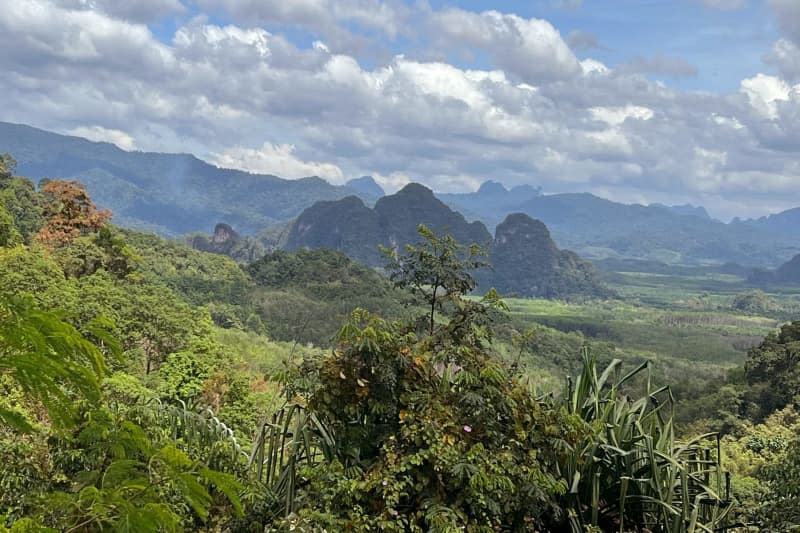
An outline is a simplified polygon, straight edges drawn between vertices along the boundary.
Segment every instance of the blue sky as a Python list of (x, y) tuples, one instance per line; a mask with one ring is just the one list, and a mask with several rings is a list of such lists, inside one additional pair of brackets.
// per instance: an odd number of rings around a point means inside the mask
[(796, 0), (542, 0), (512, 1), (290, 0), (16, 0), (0, 12), (0, 62), (6, 74), (0, 82), (7, 104), (0, 109), (0, 119), (116, 143), (126, 149), (192, 152), (213, 163), (292, 179), (317, 174), (335, 183), (369, 173), (390, 191), (415, 180), (441, 191), (471, 191), (488, 178), (511, 186), (524, 183), (542, 186), (548, 193), (586, 191), (619, 201), (705, 204), (716, 217), (757, 216), (800, 205), (800, 3)]

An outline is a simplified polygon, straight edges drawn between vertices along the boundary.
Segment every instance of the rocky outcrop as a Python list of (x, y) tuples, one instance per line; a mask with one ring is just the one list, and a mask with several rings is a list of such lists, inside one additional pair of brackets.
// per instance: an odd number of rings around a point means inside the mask
[(229, 256), (239, 263), (248, 263), (258, 259), (266, 253), (265, 247), (256, 239), (239, 235), (228, 223), (218, 223), (215, 227), (213, 235), (198, 233), (187, 235), (184, 239), (187, 245), (194, 249), (206, 252)]
[(490, 260), (493, 266), (492, 273), (479, 274), (482, 287), (494, 286), (501, 293), (522, 296), (571, 299), (577, 297), (609, 297), (614, 294), (603, 286), (593, 266), (573, 252), (558, 249), (545, 224), (526, 215), (517, 213), (510, 215), (497, 227), (495, 237), (489, 249)]
[(492, 238), (482, 223), (468, 223), (461, 214), (452, 210), (434, 196), (431, 190), (419, 184), (409, 184), (394, 195), (385, 196), (376, 202), (374, 209), (370, 209), (357, 197), (349, 197), (335, 202), (319, 202), (302, 213), (292, 226), (286, 246), (288, 250), (323, 248), (340, 250), (356, 261), (373, 266), (382, 266), (386, 262), (378, 249), (379, 245), (401, 249), (407, 244), (418, 242), (419, 238), (417, 231), (419, 224), (424, 224), (437, 233), (448, 233), (461, 242), (487, 244)]
[(308, 208), (301, 214), (291, 227), (286, 246), (286, 250), (313, 249), (323, 248), (341, 251), (354, 260), (363, 264), (372, 265), (381, 264), (381, 256), (377, 246), (385, 242), (378, 215), (354, 195), (341, 200), (319, 202)]

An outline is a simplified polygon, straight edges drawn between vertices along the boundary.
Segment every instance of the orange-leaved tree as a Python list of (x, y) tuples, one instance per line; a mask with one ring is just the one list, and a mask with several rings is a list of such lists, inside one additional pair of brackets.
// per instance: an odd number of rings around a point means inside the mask
[(111, 216), (111, 212), (107, 210), (98, 210), (92, 201), (83, 184), (77, 181), (55, 180), (46, 183), (41, 190), (44, 198), (44, 212), (47, 222), (37, 235), (38, 241), (52, 248), (68, 244), (78, 237), (99, 231)]

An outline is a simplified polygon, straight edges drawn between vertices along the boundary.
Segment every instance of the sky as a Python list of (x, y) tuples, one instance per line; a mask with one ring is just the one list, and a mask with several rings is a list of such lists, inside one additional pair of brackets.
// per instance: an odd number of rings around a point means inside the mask
[(192, 153), (216, 165), (295, 179), (316, 174), (334, 183), (371, 174), (389, 193), (414, 180), (442, 192), (470, 192), (489, 178), (510, 187), (524, 183), (542, 187), (546, 193), (587, 192), (625, 203), (702, 204), (719, 219), (760, 216), (800, 205), (800, 0), (197, 0), (0, 0), (0, 119), (112, 143), (128, 150)]

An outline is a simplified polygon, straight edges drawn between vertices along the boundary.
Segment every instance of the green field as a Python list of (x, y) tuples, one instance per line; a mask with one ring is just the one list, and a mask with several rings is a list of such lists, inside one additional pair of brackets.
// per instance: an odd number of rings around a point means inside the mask
[[(602, 363), (621, 358), (629, 368), (646, 361), (651, 362), (651, 377), (656, 382), (670, 384), (678, 402), (688, 404), (722, 383), (734, 373), (740, 372), (749, 349), (759, 344), (766, 334), (799, 314), (800, 296), (790, 289), (782, 288), (769, 292), (767, 296), (773, 307), (765, 313), (747, 313), (733, 308), (734, 297), (750, 290), (739, 277), (723, 274), (682, 276), (632, 272), (608, 274), (610, 285), (621, 298), (614, 300), (571, 302), (536, 299), (508, 298), (507, 334), (500, 335), (495, 348), (509, 358), (519, 358), (524, 362), (533, 385), (542, 391), (559, 390), (564, 386), (564, 371), (573, 372), (578, 368), (580, 347), (587, 344)], [(525, 331), (532, 332), (532, 339), (520, 350), (514, 340)]]

